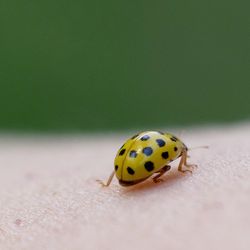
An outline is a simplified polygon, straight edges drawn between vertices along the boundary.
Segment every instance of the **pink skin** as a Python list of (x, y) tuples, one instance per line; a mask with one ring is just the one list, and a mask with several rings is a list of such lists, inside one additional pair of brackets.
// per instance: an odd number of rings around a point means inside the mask
[[(250, 125), (244, 124), (231, 127), (199, 129), (187, 132), (183, 139), (189, 146), (210, 145), (209, 150), (195, 150), (190, 152), (190, 161), (198, 164), (199, 168), (194, 170), (192, 175), (179, 173), (178, 169), (178, 161), (171, 163), (171, 169), (161, 177), (164, 181), (156, 184), (149, 179), (142, 183), (131, 187), (123, 188), (114, 180), (109, 188), (103, 188), (94, 180), (106, 178), (112, 166), (114, 154), (120, 142), (126, 135), (119, 137), (110, 135), (99, 137), (81, 136), (60, 138), (56, 137), (38, 138), (0, 136), (0, 249), (20, 249), (31, 250), (58, 249), (62, 250), (99, 249), (106, 250), (116, 248), (120, 250), (135, 249), (149, 250), (154, 249), (163, 250), (167, 249), (176, 250), (188, 249), (197, 250), (223, 249), (232, 250), (248, 250), (250, 243), (250, 222), (249, 218), (250, 202), (249, 195), (250, 181), (250, 145), (249, 141), (250, 133)], [(31, 174), (33, 178), (26, 178), (27, 174)]]

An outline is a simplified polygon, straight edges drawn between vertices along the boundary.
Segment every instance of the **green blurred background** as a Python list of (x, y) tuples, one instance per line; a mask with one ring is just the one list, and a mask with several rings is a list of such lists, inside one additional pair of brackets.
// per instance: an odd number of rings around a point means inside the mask
[(245, 120), (250, 118), (250, 1), (240, 0), (236, 1), (226, 0), (191, 0), (172, 1), (168, 0), (100, 1), (96, 0), (68, 1), (45, 0), (41, 1), (25, 0), (0, 0), (0, 130), (43, 131), (115, 130), (137, 128), (152, 128), (160, 126), (181, 125)]

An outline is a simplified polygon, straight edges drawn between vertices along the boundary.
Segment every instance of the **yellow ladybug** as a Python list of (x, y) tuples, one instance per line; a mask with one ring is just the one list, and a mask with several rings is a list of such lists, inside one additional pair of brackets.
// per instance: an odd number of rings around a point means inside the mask
[[(187, 164), (187, 154), (188, 148), (184, 143), (175, 136), (169, 133), (164, 133), (157, 131), (146, 131), (136, 135), (126, 141), (124, 145), (118, 150), (114, 163), (114, 170), (106, 183), (99, 181), (103, 186), (109, 186), (115, 174), (121, 186), (130, 186), (141, 182), (155, 174), (152, 181), (157, 182), (161, 181), (160, 177), (171, 168), (168, 164), (174, 160), (180, 157), (180, 163), (179, 161), (178, 171), (183, 172), (191, 172), (192, 167), (197, 166), (192, 164)], [(185, 165), (186, 169), (182, 169)]]

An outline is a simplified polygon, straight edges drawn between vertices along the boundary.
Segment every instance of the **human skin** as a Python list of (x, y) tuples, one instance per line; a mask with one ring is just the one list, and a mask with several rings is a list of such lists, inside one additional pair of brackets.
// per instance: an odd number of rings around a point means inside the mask
[[(224, 127), (215, 126), (185, 129), (181, 138), (188, 147), (203, 145), (209, 145), (209, 149), (200, 149), (189, 151), (189, 162), (199, 165), (191, 174), (184, 174), (177, 171), (178, 160), (173, 162), (171, 170), (163, 176), (163, 182), (153, 183), (151, 178), (142, 183), (131, 187), (121, 187), (115, 178), (109, 187), (101, 187), (95, 179), (106, 180), (113, 169), (113, 162), (116, 152), (126, 139), (137, 132), (103, 135), (30, 136), (10, 135), (3, 134), (0, 139), (0, 249), (23, 249), (27, 250), (54, 249), (66, 250), (95, 249), (127, 249), (167, 249), (171, 250), (188, 249), (196, 250), (205, 249), (248, 250), (250, 245), (250, 123)], [(167, 129), (164, 131), (178, 134), (179, 130)]]

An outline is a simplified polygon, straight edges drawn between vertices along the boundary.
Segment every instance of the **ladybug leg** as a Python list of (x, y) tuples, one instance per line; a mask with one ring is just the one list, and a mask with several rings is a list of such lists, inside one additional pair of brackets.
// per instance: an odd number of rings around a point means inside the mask
[(114, 176), (115, 172), (114, 170), (109, 177), (106, 183), (104, 183), (104, 182), (100, 180), (95, 180), (102, 185), (104, 187), (108, 187), (110, 184)]
[[(192, 173), (192, 170), (191, 170), (193, 166), (194, 165), (188, 164), (187, 163), (187, 151), (185, 150), (183, 150), (180, 162), (179, 161), (178, 171), (182, 172), (183, 173), (188, 172)], [(189, 169), (185, 169), (184, 171), (183, 166), (187, 167)]]
[(188, 164), (187, 162), (187, 158), (190, 156), (187, 156), (184, 160), (184, 166), (188, 167), (186, 168), (192, 168), (190, 169), (194, 168), (198, 168), (199, 167), (195, 164)]
[(161, 176), (171, 169), (171, 166), (167, 165), (165, 166), (157, 172), (159, 172), (159, 174), (157, 174), (154, 178), (153, 176), (153, 181), (156, 183), (161, 182), (164, 180), (160, 179)]

